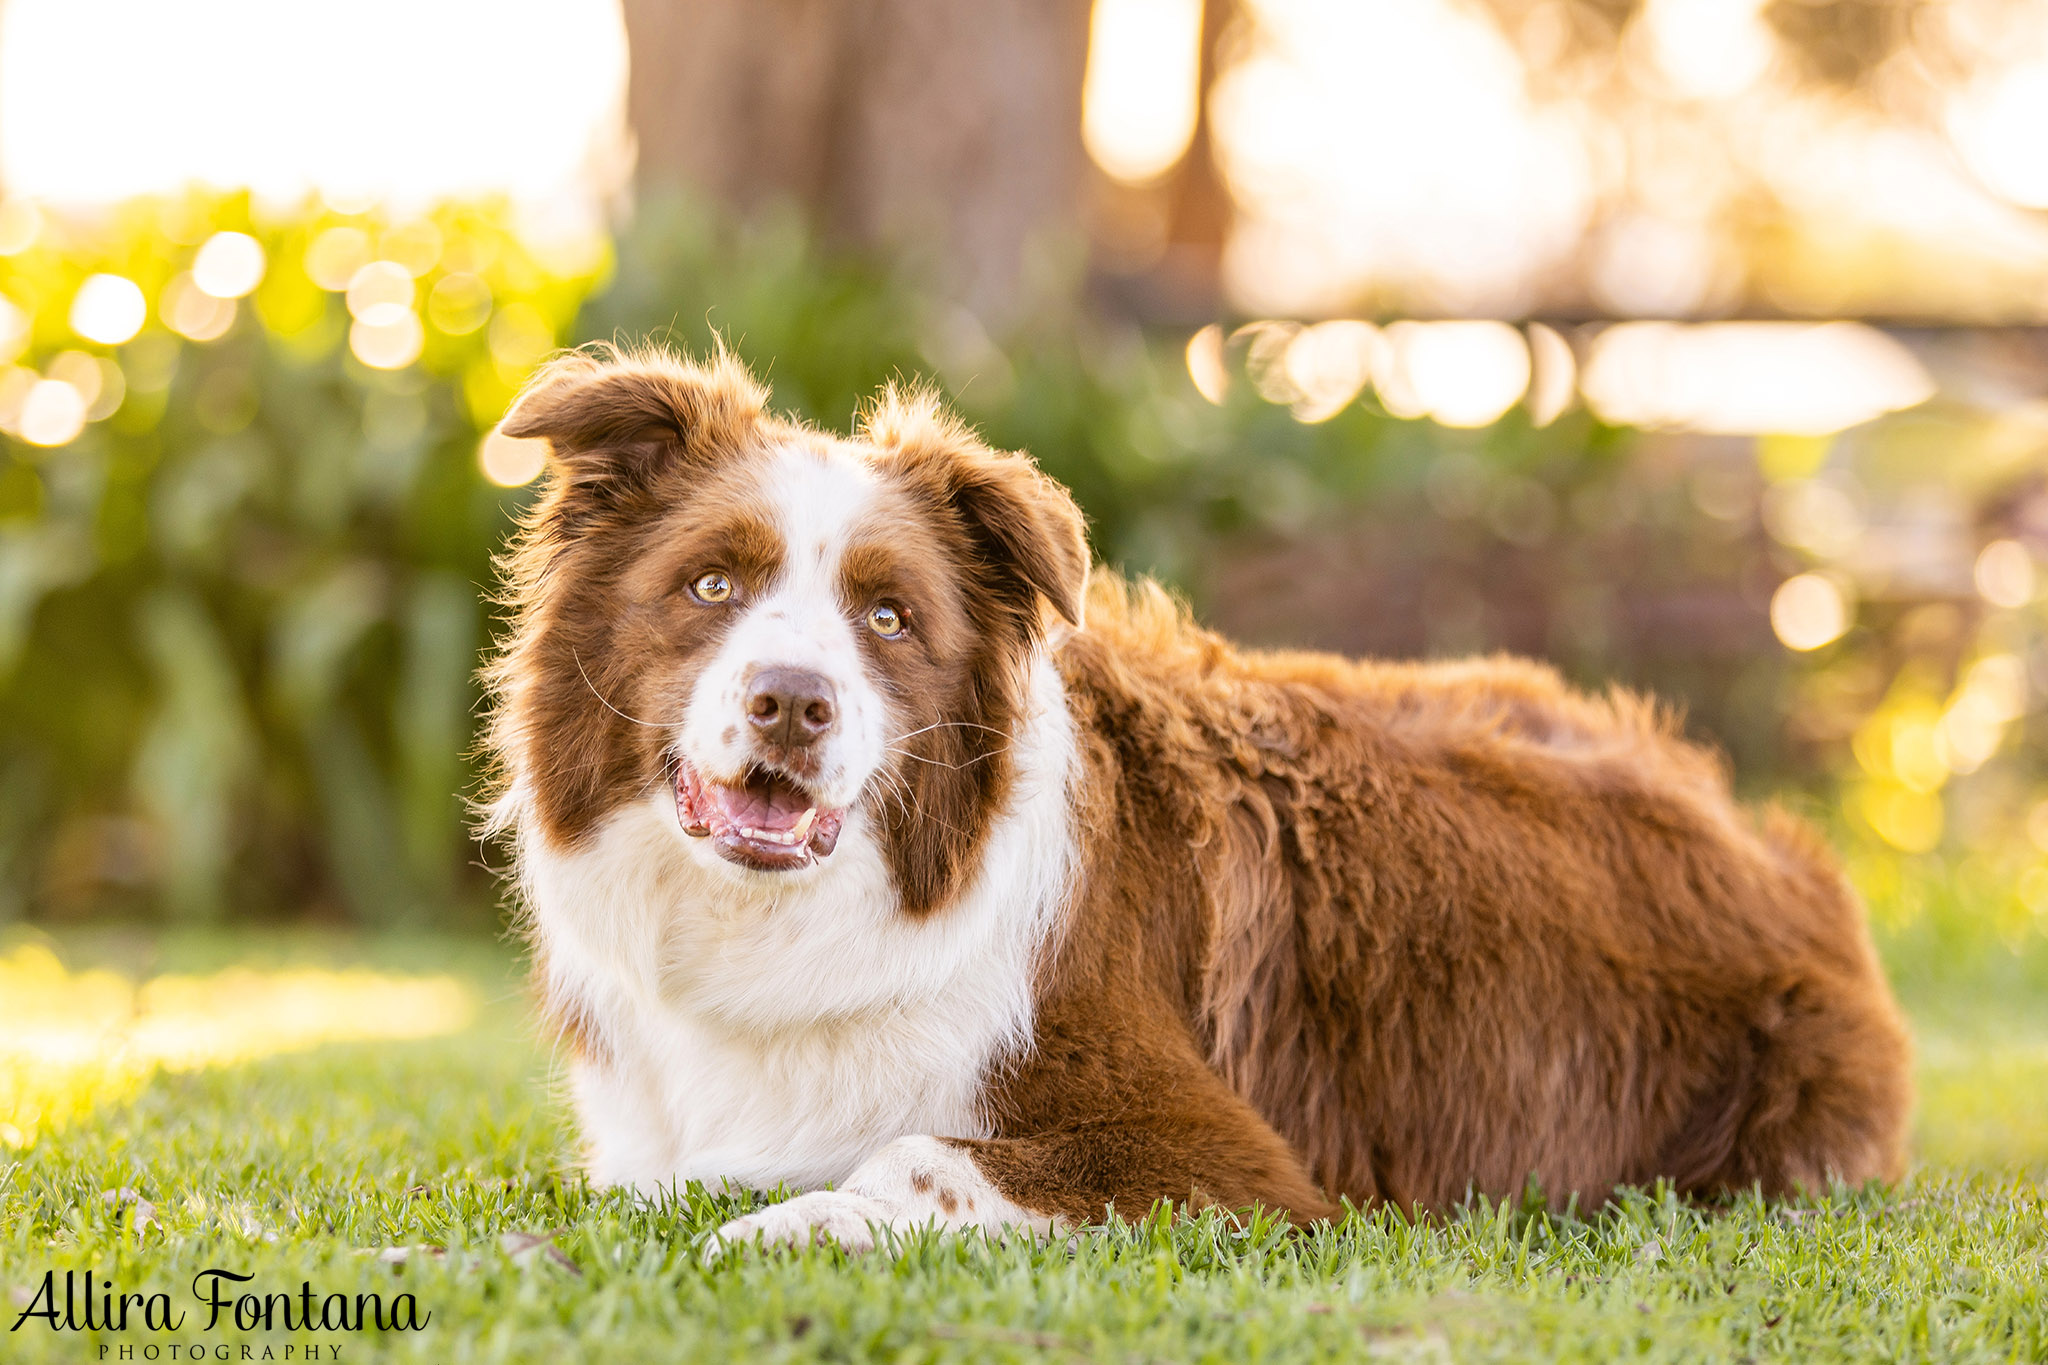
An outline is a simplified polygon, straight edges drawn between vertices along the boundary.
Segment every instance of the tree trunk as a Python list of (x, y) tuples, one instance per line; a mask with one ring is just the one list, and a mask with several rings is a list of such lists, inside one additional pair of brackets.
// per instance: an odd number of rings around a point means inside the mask
[(1218, 163), (1210, 94), (1246, 24), (1240, 0), (1203, 0), (1196, 85), (1196, 123), (1187, 149), (1175, 164), (1150, 183), (1130, 184), (1100, 179), (1094, 217), (1098, 292), (1112, 308), (1145, 321), (1193, 327), (1214, 321), (1227, 310), (1222, 287), (1222, 259), (1235, 219), (1235, 205)]
[(1090, 5), (1078, 0), (623, 0), (630, 45), (629, 115), (638, 139), (640, 187), (695, 189), (746, 213), (778, 200), (794, 201), (833, 240), (890, 251), (992, 324), (1008, 322), (1024, 303), (1027, 253), (1034, 241), (1077, 233), (1088, 172), (1078, 130)]

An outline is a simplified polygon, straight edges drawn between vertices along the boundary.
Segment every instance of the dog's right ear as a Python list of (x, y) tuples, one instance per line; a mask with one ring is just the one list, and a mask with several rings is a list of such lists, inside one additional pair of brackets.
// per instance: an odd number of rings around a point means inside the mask
[(527, 383), (499, 428), (508, 437), (548, 439), (565, 489), (613, 495), (642, 485), (648, 477), (678, 461), (711, 458), (744, 442), (765, 411), (766, 392), (739, 361), (724, 353), (706, 364), (686, 361), (662, 351), (616, 357), (573, 352), (548, 363)]

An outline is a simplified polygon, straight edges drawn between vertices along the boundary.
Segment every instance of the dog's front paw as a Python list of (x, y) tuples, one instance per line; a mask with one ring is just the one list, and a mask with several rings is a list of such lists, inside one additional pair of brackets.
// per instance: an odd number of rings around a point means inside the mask
[(880, 1200), (848, 1192), (822, 1191), (801, 1195), (724, 1224), (707, 1242), (704, 1253), (707, 1262), (716, 1261), (730, 1247), (760, 1243), (767, 1246), (803, 1246), (830, 1240), (850, 1252), (865, 1253), (875, 1246), (874, 1224), (888, 1224), (892, 1210)]

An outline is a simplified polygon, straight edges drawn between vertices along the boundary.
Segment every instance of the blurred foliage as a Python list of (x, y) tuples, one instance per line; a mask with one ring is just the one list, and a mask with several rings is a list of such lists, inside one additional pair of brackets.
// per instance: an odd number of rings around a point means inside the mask
[[(1288, 379), (1293, 324), (1258, 324), (1227, 336), (1207, 396), (1191, 381), (1186, 338), (1050, 304), (1004, 337), (867, 261), (821, 255), (794, 219), (735, 225), (674, 201), (645, 203), (621, 241), (545, 242), (501, 206), (447, 206), (409, 220), (209, 198), (135, 204), (91, 224), (45, 217), (0, 267), (0, 290), (23, 321), (0, 390), (0, 917), (314, 915), (368, 922), (487, 922), (492, 888), (464, 826), (476, 654), (488, 635), (489, 560), (525, 493), (497, 487), (479, 467), (479, 443), (533, 363), (564, 340), (650, 336), (700, 351), (718, 334), (772, 383), (776, 404), (836, 428), (890, 375), (931, 375), (994, 443), (1030, 450), (1081, 499), (1105, 559), (1167, 577), (1233, 636), (1388, 655), (1508, 649), (1551, 657), (1581, 682), (1648, 686), (1686, 707), (1694, 731), (1728, 748), (1748, 786), (1793, 790), (1820, 817), (1893, 852), (1943, 848), (2009, 908), (2006, 937), (2036, 933), (2048, 912), (2048, 818), (2026, 735), (2043, 668), (2034, 564), (2041, 441), (2007, 421), (1940, 404), (1828, 440), (1696, 438), (1615, 430), (1576, 408), (1539, 427), (1522, 407), (1472, 431), (1392, 416), (1371, 392), (1313, 412)], [(1822, 578), (1850, 615), (1835, 639), (1795, 652), (1772, 635), (1773, 595), (1802, 572)], [(191, 302), (199, 258), (223, 230), (255, 238), (265, 269), (247, 298)], [(82, 281), (99, 272), (132, 279), (152, 305), (138, 335), (108, 345), (79, 334), (106, 329), (74, 305)], [(1936, 542), (1946, 569), (1930, 576), (1864, 551)], [(1981, 544), (2012, 545), (1992, 597), (1969, 577)], [(76, 435), (66, 435), (44, 383), (79, 381)], [(1051, 261), (1041, 298), (1072, 297)]]
[[(474, 657), (486, 634), (478, 596), (513, 499), (477, 476), (476, 439), (571, 318), (602, 259), (562, 268), (520, 241), (502, 209), (452, 206), (405, 223), (317, 209), (262, 216), (243, 198), (134, 202), (99, 222), (42, 221), (32, 241), (0, 262), (0, 288), (23, 317), (0, 420), (9, 430), (0, 494), (0, 913), (164, 912), (187, 919), (284, 907), (381, 924), (448, 912), (473, 852), (463, 833)], [(37, 388), (79, 354), (111, 360), (118, 407), (51, 449), (19, 437), (36, 431)], [(191, 269), (201, 247), (222, 230), (249, 233), (263, 246), (262, 280), (244, 299), (194, 299)], [(83, 279), (102, 272), (132, 281), (153, 304), (138, 333), (117, 345), (94, 345), (73, 328), (119, 335), (121, 316), (98, 322), (73, 306)], [(377, 260), (399, 261), (405, 305), (358, 301), (355, 321), (341, 289)], [(385, 363), (418, 352), (397, 369), (364, 364), (359, 348)]]

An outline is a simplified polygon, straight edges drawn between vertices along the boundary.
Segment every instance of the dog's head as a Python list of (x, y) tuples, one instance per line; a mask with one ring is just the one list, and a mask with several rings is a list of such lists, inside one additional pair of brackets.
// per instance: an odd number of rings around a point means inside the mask
[(814, 874), (827, 867), (852, 812), (878, 838), (905, 907), (921, 912), (951, 895), (1009, 785), (1009, 745), (1032, 653), (1052, 631), (1079, 625), (1088, 563), (1082, 520), (1070, 497), (1022, 455), (993, 451), (923, 394), (886, 390), (848, 440), (768, 416), (765, 391), (731, 358), (695, 365), (660, 353), (622, 358), (567, 357), (542, 372), (519, 399), (502, 430), (552, 443), (551, 479), (507, 565), (516, 628), (492, 674), (500, 703), (492, 739), (545, 838), (573, 846), (614, 809), (657, 788), (673, 792), (679, 836), (693, 857), (753, 878)]

